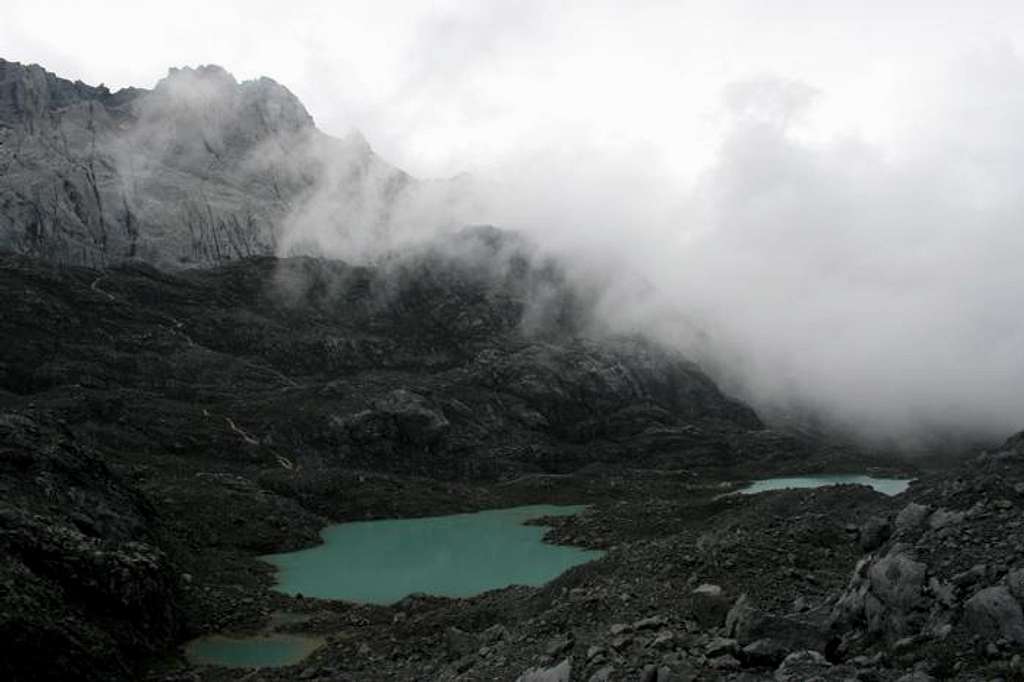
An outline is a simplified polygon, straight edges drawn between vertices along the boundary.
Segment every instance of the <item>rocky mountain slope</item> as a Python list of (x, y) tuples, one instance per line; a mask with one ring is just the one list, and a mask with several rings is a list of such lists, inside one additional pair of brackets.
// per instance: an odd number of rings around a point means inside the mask
[[(10, 303), (0, 323), (9, 342), (0, 353), (0, 385), (12, 395), (32, 396), (37, 405), (55, 399), (67, 413), (76, 405), (87, 422), (95, 408), (120, 428), (93, 434), (111, 448), (207, 454), (244, 443), (245, 457), (267, 461), (309, 453), (329, 462), (438, 477), (498, 477), (507, 473), (566, 471), (627, 452), (651, 455), (669, 450), (690, 463), (722, 465), (742, 455), (739, 440), (763, 428), (751, 409), (723, 395), (696, 366), (641, 339), (588, 339), (585, 305), (560, 282), (557, 269), (534, 266), (493, 229), (465, 231), (443, 246), (375, 268), (355, 267), (333, 260), (254, 258), (216, 269), (167, 273), (136, 264), (102, 270), (54, 268), (20, 256), (5, 256), (0, 274)], [(201, 407), (215, 408), (219, 417), (204, 415)]]
[[(482, 483), (566, 474), (582, 468), (643, 461), (721, 467), (733, 462), (805, 452), (807, 448), (766, 431), (752, 410), (724, 395), (694, 364), (643, 340), (594, 337), (586, 300), (568, 286), (558, 266), (539, 257), (520, 238), (489, 228), (470, 229), (365, 267), (308, 258), (276, 259), (272, 255), (301, 245), (307, 228), (342, 239), (354, 231), (384, 248), (402, 227), (403, 211), (423, 217), (423, 185), (378, 159), (359, 137), (338, 141), (318, 132), (306, 110), (285, 88), (267, 79), (240, 83), (219, 67), (174, 70), (152, 90), (114, 91), (61, 79), (39, 67), (0, 60), (0, 286), (8, 303), (0, 315), (0, 406), (5, 433), (0, 539), (3, 548), (0, 630), (24, 646), (2, 663), (11, 676), (61, 679), (70, 673), (100, 679), (129, 675), (137, 661), (211, 618), (212, 594), (192, 601), (179, 576), (199, 575), (216, 595), (229, 583), (263, 580), (251, 553), (310, 544), (324, 520), (423, 513), (496, 504)], [(234, 600), (228, 621), (253, 617)], [(225, 498), (232, 498), (238, 514), (221, 513)], [(61, 649), (66, 655), (46, 658), (39, 647)]]
[(132, 88), (115, 92), (63, 79), (39, 67), (0, 59), (0, 247), (64, 263), (100, 266), (135, 258), (162, 265), (205, 265), (248, 256), (310, 248), (309, 232), (325, 230), (340, 244), (353, 235), (384, 244), (413, 217), (427, 215), (427, 203), (449, 201), (445, 183), (421, 184), (378, 158), (358, 134), (338, 140), (320, 132), (301, 103), (286, 88), (267, 78), (239, 83), (219, 66), (174, 69), (150, 91)]
[[(369, 234), (377, 246), (404, 243), (409, 222), (433, 202), (451, 200), (380, 161), (358, 137), (339, 142), (322, 134), (289, 91), (267, 79), (240, 84), (216, 66), (173, 71), (153, 89), (115, 92), (63, 80), (41, 68), (0, 61), (0, 456), (0, 626), (3, 679), (165, 680), (302, 679), (347, 680), (899, 680), (1020, 678), (1024, 473), (1023, 435), (957, 469), (923, 474), (907, 494), (892, 499), (857, 486), (745, 496), (727, 495), (737, 480), (775, 472), (858, 471), (894, 463), (827, 440), (775, 432), (684, 357), (643, 339), (602, 334), (587, 293), (570, 286), (562, 269), (515, 235), (488, 227), (466, 228), (399, 250), (376, 250), (372, 266), (308, 257), (279, 258), (316, 231), (343, 240)], [(507, 588), (464, 600), (413, 596), (389, 608), (288, 597), (272, 591), (270, 568), (258, 555), (312, 545), (329, 521), (426, 515), (539, 502), (590, 504), (581, 516), (554, 520), (550, 540), (608, 550), (605, 558), (573, 570), (543, 589)], [(327, 641), (301, 668), (253, 671), (195, 667), (182, 658), (179, 644), (200, 633), (267, 630), (280, 612), (302, 615), (302, 627)]]
[[(808, 445), (765, 430), (752, 410), (722, 394), (696, 366), (639, 338), (592, 338), (586, 301), (566, 285), (557, 265), (537, 258), (521, 240), (491, 228), (475, 228), (373, 268), (306, 258), (252, 257), (221, 267), (164, 272), (138, 262), (101, 269), (59, 265), (17, 254), (0, 255), (0, 288), (8, 304), (0, 314), (0, 410), (8, 430), (0, 535), (4, 548), (1, 628), (23, 639), (68, 649), (68, 659), (53, 659), (53, 678), (84, 664), (103, 680), (173, 638), (183, 620), (188, 628), (209, 617), (210, 595), (192, 605), (178, 594), (182, 572), (236, 584), (242, 574), (261, 581), (251, 553), (309, 544), (324, 520), (427, 513), (499, 504), (489, 485), (622, 465), (703, 468), (779, 466), (813, 452)], [(24, 675), (32, 658), (9, 657), (5, 664)], [(238, 603), (225, 622), (251, 617)], [(59, 626), (70, 603), (82, 613)], [(231, 497), (236, 514), (222, 514), (224, 497)]]

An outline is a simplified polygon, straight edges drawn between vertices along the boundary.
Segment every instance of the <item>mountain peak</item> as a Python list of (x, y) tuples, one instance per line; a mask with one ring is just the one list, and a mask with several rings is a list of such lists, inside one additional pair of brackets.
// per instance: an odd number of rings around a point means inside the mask
[(196, 78), (208, 80), (226, 81), (237, 86), (237, 82), (233, 75), (222, 66), (214, 64), (200, 65), (194, 68), (189, 66), (181, 67), (169, 67), (167, 76), (163, 80), (181, 78)]
[(219, 65), (201, 65), (197, 67), (170, 68), (167, 76), (159, 81), (152, 92), (153, 100), (159, 103), (156, 109), (163, 113), (172, 112), (176, 115), (187, 113), (200, 114), (203, 118), (238, 119), (246, 126), (254, 125), (254, 130), (264, 129), (275, 132), (292, 131), (312, 127), (314, 121), (299, 99), (289, 90), (272, 79), (264, 77), (239, 83), (231, 73)]
[(341, 233), (351, 224), (379, 226), (396, 219), (394, 209), (404, 192), (413, 192), (411, 178), (377, 158), (360, 134), (338, 140), (318, 131), (308, 111), (289, 89), (269, 77), (240, 81), (224, 67), (210, 64), (169, 69), (152, 90), (130, 88), (116, 92), (63, 79), (39, 66), (0, 60), (0, 170), (0, 199), (5, 219), (0, 226), (0, 247), (64, 262), (97, 265), (133, 258), (159, 263), (205, 264), (285, 249), (306, 238), (306, 229), (319, 236), (328, 222)]
[(0, 122), (15, 123), (26, 123), (30, 128), (34, 128), (34, 121), (48, 113), (71, 105), (78, 101), (96, 99), (110, 95), (109, 90), (103, 86), (94, 87), (81, 82), (61, 78), (37, 64), (25, 64), (0, 58)]

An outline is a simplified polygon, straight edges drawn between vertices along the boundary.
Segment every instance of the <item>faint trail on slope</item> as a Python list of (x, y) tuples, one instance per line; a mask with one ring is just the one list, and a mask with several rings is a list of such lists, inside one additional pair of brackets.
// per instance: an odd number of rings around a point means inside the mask
[[(229, 417), (225, 417), (225, 421), (230, 429), (237, 434), (249, 445), (261, 445), (258, 440), (236, 425), (234, 421)], [(296, 467), (294, 462), (288, 458), (279, 454), (275, 454), (274, 457), (277, 463), (283, 468), (289, 471), (294, 471)]]
[(247, 443), (251, 445), (260, 445), (259, 441), (237, 426), (230, 417), (225, 417), (226, 422), (230, 429), (241, 437)]
[(117, 299), (114, 295), (102, 289), (99, 285), (102, 280), (106, 279), (107, 275), (103, 274), (99, 276), (91, 283), (90, 288), (93, 291), (102, 294), (107, 297), (111, 301), (116, 301)]

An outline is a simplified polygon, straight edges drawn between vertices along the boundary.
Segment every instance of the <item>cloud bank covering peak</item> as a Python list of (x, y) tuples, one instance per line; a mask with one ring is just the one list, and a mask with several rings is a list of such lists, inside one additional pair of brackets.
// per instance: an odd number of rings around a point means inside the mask
[[(521, 230), (568, 261), (579, 282), (600, 292), (607, 326), (653, 334), (697, 357), (734, 391), (763, 409), (813, 413), (867, 438), (912, 444), (930, 435), (997, 438), (1024, 426), (1024, 229), (1024, 137), (1024, 62), (1021, 51), (1024, 5), (1008, 2), (950, 3), (898, 2), (864, 8), (836, 2), (649, 2), (629, 3), (463, 2), (301, 3), (284, 15), (276, 3), (81, 3), (12, 1), (0, 32), (0, 50), (8, 60), (37, 61), (62, 74), (112, 86), (149, 85), (172, 64), (220, 63), (240, 78), (270, 76), (296, 93), (322, 129), (340, 136), (358, 128), (380, 156), (420, 177), (459, 177), (465, 201), (424, 204), (422, 224), (489, 223)], [(372, 251), (351, 224), (339, 240), (328, 202), (300, 207), (298, 240), (341, 258)], [(408, 214), (404, 228), (415, 233), (416, 215)]]

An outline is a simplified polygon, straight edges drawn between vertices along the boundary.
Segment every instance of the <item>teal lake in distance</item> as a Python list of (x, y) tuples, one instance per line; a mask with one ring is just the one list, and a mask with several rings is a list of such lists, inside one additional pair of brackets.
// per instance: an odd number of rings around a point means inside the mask
[(816, 488), (842, 484), (853, 484), (866, 485), (885, 495), (893, 496), (904, 492), (909, 486), (912, 479), (900, 479), (876, 478), (864, 475), (815, 475), (813, 476), (784, 477), (759, 480), (746, 487), (735, 492), (742, 494), (753, 494), (776, 490), (808, 488)]
[(321, 638), (284, 634), (270, 634), (266, 635), (232, 637), (223, 635), (214, 635), (200, 638), (192, 641), (185, 648), (186, 657), (191, 663), (236, 668), (282, 667), (299, 663), (324, 643)]
[(544, 516), (564, 516), (579, 513), (584, 506), (539, 505), (438, 517), (358, 522), (331, 525), (322, 531), (323, 545), (298, 551), (261, 557), (278, 569), (276, 590), (286, 594), (376, 604), (391, 604), (413, 593), (452, 597), (467, 597), (512, 585), (541, 586), (572, 567), (602, 557), (603, 552), (543, 543), (546, 527), (522, 525), (526, 521)]

